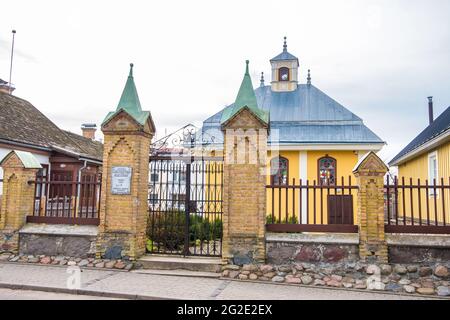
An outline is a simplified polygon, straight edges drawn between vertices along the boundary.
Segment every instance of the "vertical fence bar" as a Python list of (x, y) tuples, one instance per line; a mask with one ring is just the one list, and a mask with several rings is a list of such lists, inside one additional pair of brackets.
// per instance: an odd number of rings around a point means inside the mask
[(306, 224), (309, 224), (309, 181), (307, 178), (306, 183)]
[(414, 209), (413, 192), (413, 180), (410, 176), (410, 189), (409, 187), (410, 193), (410, 197), (411, 215), (411, 225), (414, 225)]
[(292, 189), (292, 216), (293, 218), (292, 223), (294, 224), (296, 223), (295, 208), (295, 178), (293, 178)]
[(418, 178), (417, 193), (418, 191), (418, 203), (419, 221), (419, 225), (422, 226), (422, 216), (421, 199), (421, 185), (420, 178)]
[(436, 184), (436, 180), (434, 177), (433, 182), (433, 196), (434, 204), (435, 222), (436, 227), (438, 224), (438, 217), (437, 200), (437, 195)]
[[(185, 246), (184, 255), (189, 255), (189, 235), (190, 217), (190, 213), (189, 206), (190, 202), (190, 198), (191, 170), (191, 162), (187, 162), (189, 163), (186, 163), (186, 190), (185, 197), (186, 201), (185, 206), (186, 213), (185, 234)], [(196, 247), (194, 244), (194, 248)], [(194, 240), (195, 242), (195, 237)]]
[(445, 197), (444, 180), (442, 176), (441, 178), (441, 189), (442, 207), (443, 225), (446, 226), (446, 221), (445, 204)]
[(302, 179), (299, 179), (299, 223), (302, 224), (302, 209), (303, 211), (302, 204)]
[(395, 201), (395, 219), (396, 223), (394, 224), (398, 225), (398, 178), (396, 175), (394, 178), (394, 189)]
[(390, 198), (390, 184), (389, 175), (387, 175), (386, 178), (386, 194), (387, 212), (387, 224), (390, 225), (390, 221), (391, 217), (390, 212), (390, 207), (391, 203)]
[(406, 213), (405, 196), (405, 184), (404, 177), (402, 177), (402, 199), (403, 211), (403, 225), (406, 225)]
[(313, 180), (313, 217), (314, 225), (317, 224), (316, 221), (316, 180)]
[(430, 225), (430, 212), (429, 199), (430, 195), (429, 190), (429, 183), (427, 179), (425, 180), (426, 188), (426, 196), (427, 218), (427, 225)]

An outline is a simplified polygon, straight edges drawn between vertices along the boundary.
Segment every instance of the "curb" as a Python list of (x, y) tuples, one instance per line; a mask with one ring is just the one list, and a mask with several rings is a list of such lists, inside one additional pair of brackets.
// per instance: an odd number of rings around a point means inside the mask
[(102, 297), (114, 298), (132, 300), (177, 300), (177, 299), (158, 297), (141, 295), (121, 293), (107, 292), (97, 291), (93, 291), (85, 289), (72, 289), (56, 287), (52, 287), (20, 284), (0, 283), (0, 288), (16, 290), (25, 290), (46, 292), (61, 293), (76, 295), (80, 295)]
[(425, 295), (415, 294), (399, 293), (387, 291), (361, 289), (347, 288), (343, 288), (324, 286), (316, 286), (300, 284), (280, 283), (276, 283), (265, 281), (250, 280), (246, 280), (232, 279), (224, 277), (220, 277), (219, 280), (225, 280), (237, 282), (243, 282), (261, 284), (266, 284), (280, 286), (300, 287), (304, 288), (315, 289), (331, 290), (342, 291), (350, 291), (355, 292), (376, 294), (383, 295), (388, 295), (409, 297), (422, 298), (434, 299), (445, 300), (450, 300), (450, 297), (446, 297), (435, 295)]
[[(36, 263), (22, 262), (0, 261), (0, 264), (21, 265), (29, 266), (46, 267), (67, 268), (70, 266), (68, 264), (64, 265), (54, 264), (56, 265)], [(89, 267), (83, 266), (81, 267), (77, 266), (82, 270), (103, 271), (129, 272), (132, 271), (139, 269), (134, 269), (128, 270), (112, 268), (103, 268)]]

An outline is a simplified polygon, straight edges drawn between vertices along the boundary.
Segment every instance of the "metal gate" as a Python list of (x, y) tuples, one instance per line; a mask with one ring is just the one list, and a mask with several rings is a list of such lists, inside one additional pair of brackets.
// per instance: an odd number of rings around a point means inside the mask
[(147, 252), (152, 253), (205, 256), (221, 256), (222, 250), (221, 244), (222, 236), (222, 213), (223, 159), (218, 157), (198, 158), (187, 156), (151, 156), (150, 161), (149, 194), (148, 198), (149, 204), (149, 214)]

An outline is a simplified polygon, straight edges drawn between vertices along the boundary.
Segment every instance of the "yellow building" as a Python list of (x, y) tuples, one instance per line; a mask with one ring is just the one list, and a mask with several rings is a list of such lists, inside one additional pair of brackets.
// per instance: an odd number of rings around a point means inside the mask
[[(223, 145), (223, 134), (220, 126), (244, 104), (262, 117), (267, 117), (270, 125), (270, 134), (268, 140), (268, 167), (267, 178), (268, 192), (267, 214), (275, 216), (276, 220), (314, 224), (340, 223), (349, 224), (356, 222), (356, 201), (352, 198), (350, 189), (341, 188), (343, 178), (346, 186), (355, 183), (349, 181), (354, 166), (363, 155), (370, 151), (379, 151), (385, 143), (374, 133), (364, 125), (363, 120), (313, 85), (309, 70), (306, 83), (298, 83), (299, 59), (288, 52), (285, 38), (282, 52), (270, 60), (272, 72), (270, 85), (266, 85), (262, 73), (259, 88), (253, 89), (248, 71), (248, 67), (235, 102), (221, 110), (203, 122), (201, 140), (214, 155), (222, 155)], [(279, 188), (280, 186), (299, 185), (300, 181), (304, 185), (325, 185), (329, 188), (314, 191), (314, 188)], [(341, 215), (330, 218), (330, 206), (346, 208)]]
[(398, 210), (400, 218), (405, 215), (408, 217), (413, 216), (415, 220), (430, 220), (432, 224), (444, 222), (444, 212), (447, 224), (450, 220), (450, 190), (448, 187), (450, 184), (450, 107), (445, 110), (439, 117), (433, 120), (432, 110), (433, 108), (432, 97), (429, 97), (429, 103), (430, 121), (429, 125), (389, 162), (389, 165), (398, 167), (399, 185), (414, 185), (414, 189), (404, 191), (400, 188), (398, 198)]

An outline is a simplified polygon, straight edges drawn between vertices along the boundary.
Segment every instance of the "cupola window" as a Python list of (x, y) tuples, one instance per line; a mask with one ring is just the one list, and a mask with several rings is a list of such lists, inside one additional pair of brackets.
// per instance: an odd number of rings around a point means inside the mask
[(279, 70), (279, 81), (287, 81), (291, 80), (289, 78), (289, 68), (285, 67), (281, 67)]

